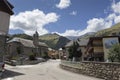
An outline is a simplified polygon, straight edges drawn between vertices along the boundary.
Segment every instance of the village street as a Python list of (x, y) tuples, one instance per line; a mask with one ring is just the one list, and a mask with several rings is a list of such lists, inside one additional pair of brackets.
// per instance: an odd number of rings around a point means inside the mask
[(64, 70), (59, 67), (60, 60), (50, 60), (47, 62), (34, 65), (18, 66), (10, 66), (6, 65), (6, 71), (4, 73), (2, 80), (102, 80), (100, 79), (99, 79), (91, 77), (78, 74), (74, 73)]

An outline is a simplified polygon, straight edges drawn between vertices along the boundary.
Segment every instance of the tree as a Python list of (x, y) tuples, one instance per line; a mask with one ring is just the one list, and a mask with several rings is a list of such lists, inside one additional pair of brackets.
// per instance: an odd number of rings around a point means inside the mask
[(45, 53), (41, 56), (45, 59), (49, 59), (48, 52), (44, 52)]
[(120, 44), (115, 44), (115, 46), (114, 44), (110, 50), (109, 49), (108, 55), (108, 59), (112, 62), (120, 62)]
[(32, 55), (29, 55), (29, 60), (32, 60), (30, 61), (35, 60), (36, 60), (36, 58), (34, 54), (30, 54)]
[(69, 54), (69, 57), (67, 58), (72, 59), (73, 57), (73, 53), (74, 55), (73, 50), (73, 46), (74, 45), (70, 46), (68, 50)]
[(69, 58), (72, 59), (74, 57), (77, 62), (78, 59), (78, 57), (79, 59), (82, 55), (81, 49), (79, 49), (79, 45), (77, 41), (74, 41), (72, 46), (70, 46), (68, 50), (69, 54)]

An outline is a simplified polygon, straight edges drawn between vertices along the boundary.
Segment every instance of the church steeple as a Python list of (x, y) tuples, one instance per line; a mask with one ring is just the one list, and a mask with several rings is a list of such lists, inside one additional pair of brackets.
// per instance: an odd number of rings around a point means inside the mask
[(38, 39), (39, 35), (37, 31), (36, 30), (35, 35)]
[(38, 46), (39, 42), (39, 35), (37, 31), (37, 29), (34, 35), (33, 33), (33, 44), (36, 46)]

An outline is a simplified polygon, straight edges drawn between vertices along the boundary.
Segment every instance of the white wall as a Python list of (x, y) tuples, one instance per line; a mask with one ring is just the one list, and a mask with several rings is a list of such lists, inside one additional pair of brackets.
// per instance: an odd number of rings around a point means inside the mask
[(7, 34), (9, 29), (9, 27), (10, 15), (7, 13), (0, 11), (0, 34), (3, 33), (3, 34)]

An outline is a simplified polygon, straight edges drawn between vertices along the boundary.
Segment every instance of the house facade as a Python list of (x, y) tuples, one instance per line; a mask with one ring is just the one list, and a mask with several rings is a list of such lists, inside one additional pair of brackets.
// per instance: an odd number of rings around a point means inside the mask
[(84, 61), (84, 55), (85, 57), (84, 53), (85, 53), (88, 41), (88, 39), (81, 39), (83, 40), (72, 41), (68, 42), (65, 46), (65, 50), (64, 55), (66, 55), (67, 60), (69, 56), (69, 48), (75, 43), (73, 42), (77, 42), (79, 45), (79, 47), (77, 49), (79, 52), (80, 53), (82, 54), (80, 60)]
[(48, 56), (52, 59), (58, 59), (59, 57), (59, 51), (58, 50), (50, 49), (48, 51)]
[[(96, 61), (105, 62), (103, 61), (107, 62), (108, 60), (108, 54), (109, 50), (113, 45), (118, 44), (120, 43), (120, 36), (104, 36), (102, 37), (91, 37), (88, 39), (77, 41), (77, 42), (79, 45), (79, 47), (77, 49), (82, 52), (82, 55), (80, 60), (85, 61)], [(67, 58), (68, 60), (69, 58), (69, 51), (68, 51), (70, 47), (71, 46), (72, 46), (74, 41), (70, 41), (67, 45), (66, 43), (65, 50), (65, 54)]]
[(7, 35), (9, 28), (10, 16), (14, 14), (15, 13), (11, 10), (14, 8), (7, 0), (0, 0), (0, 34), (5, 35)]
[[(18, 38), (16, 37), (11, 40), (7, 42), (7, 54), (9, 59), (16, 59), (20, 57), (26, 58), (30, 56), (31, 55), (35, 55), (37, 57), (43, 57), (41, 56), (45, 54), (44, 53), (48, 51), (48, 46), (44, 43), (38, 41), (37, 43), (39, 44), (35, 45), (37, 44), (34, 44), (34, 40), (35, 40), (37, 39), (33, 39), (33, 41), (31, 40), (24, 39), (22, 38)], [(36, 35), (35, 33), (34, 35)], [(36, 38), (35, 36), (34, 38)]]
[(6, 51), (6, 40), (8, 35), (9, 25), (10, 20), (10, 16), (14, 14), (15, 13), (11, 10), (14, 8), (13, 5), (12, 5), (6, 0), (0, 0), (0, 58), (5, 55)]
[(88, 61), (108, 61), (108, 53), (110, 48), (115, 44), (119, 44), (120, 42), (120, 37), (118, 36), (105, 36), (103, 37), (93, 37), (89, 38), (89, 43), (88, 41), (87, 47), (85, 53), (84, 59)]

